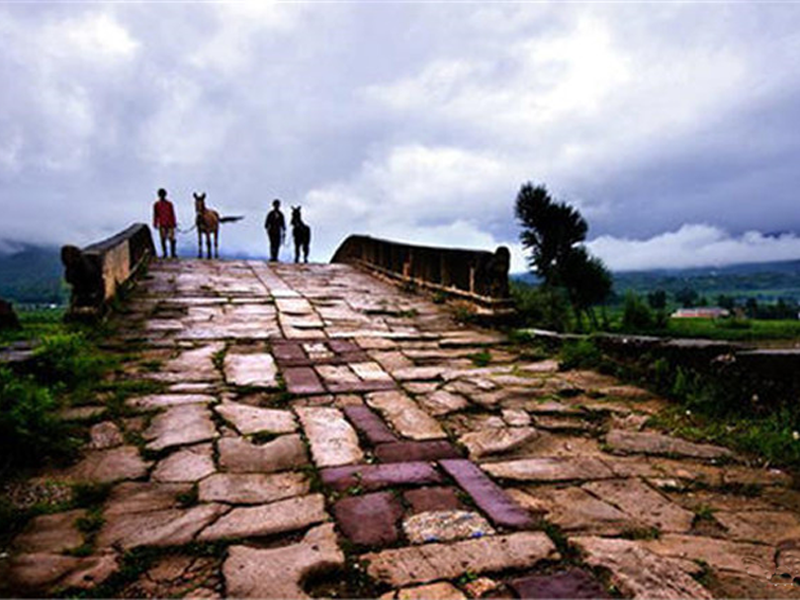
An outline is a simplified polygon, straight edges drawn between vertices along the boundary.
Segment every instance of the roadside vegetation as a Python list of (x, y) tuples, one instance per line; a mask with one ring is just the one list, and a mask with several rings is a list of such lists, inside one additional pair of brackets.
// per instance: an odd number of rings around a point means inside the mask
[(97, 333), (76, 324), (65, 324), (62, 320), (63, 312), (59, 310), (40, 310), (20, 313), (21, 329), (2, 333), (0, 344), (29, 341), (33, 356), (22, 362), (0, 366), (0, 481), (5, 480), (21, 470), (38, 467), (49, 462), (64, 462), (72, 458), (80, 443), (80, 432), (61, 418), (60, 412), (68, 407), (88, 402), (106, 372), (113, 367), (112, 361), (98, 350), (95, 344)]
[(559, 352), (561, 369), (592, 369), (638, 385), (675, 402), (671, 408), (651, 418), (650, 425), (663, 429), (690, 440), (720, 444), (758, 458), (763, 465), (790, 467), (794, 471), (800, 470), (800, 408), (790, 395), (774, 394), (766, 383), (760, 395), (748, 373), (739, 371), (734, 364), (718, 364), (706, 369), (697, 368), (648, 353), (623, 357), (603, 352), (601, 340), (591, 336), (581, 339), (564, 341)]

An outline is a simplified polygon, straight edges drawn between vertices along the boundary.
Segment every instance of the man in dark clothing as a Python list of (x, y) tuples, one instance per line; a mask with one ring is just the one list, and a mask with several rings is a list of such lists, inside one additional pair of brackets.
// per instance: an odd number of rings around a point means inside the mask
[(172, 258), (176, 258), (176, 250), (175, 231), (177, 224), (173, 205), (167, 198), (167, 193), (165, 189), (158, 189), (158, 200), (154, 203), (153, 218), (153, 227), (159, 231), (163, 257), (166, 258), (167, 254), (166, 244), (167, 240), (170, 242), (170, 253)]
[(277, 262), (280, 247), (283, 243), (285, 236), (286, 226), (284, 216), (280, 209), (280, 201), (276, 199), (272, 203), (273, 209), (266, 215), (265, 226), (270, 244), (270, 262)]

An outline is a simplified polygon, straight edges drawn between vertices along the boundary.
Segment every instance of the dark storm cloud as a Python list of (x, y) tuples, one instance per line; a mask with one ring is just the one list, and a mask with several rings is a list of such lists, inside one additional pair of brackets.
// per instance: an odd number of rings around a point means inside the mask
[(613, 267), (630, 268), (632, 256), (647, 267), (694, 259), (720, 262), (800, 254), (795, 237), (766, 238), (756, 232), (800, 229), (796, 206), (800, 80), (794, 61), (800, 50), (800, 7), (788, 4), (437, 4), (379, 3), (308, 4), (241, 2), (233, 3), (39, 3), (0, 6), (0, 76), (9, 84), (0, 98), (0, 184), (7, 217), (0, 224), (0, 239), (86, 243), (117, 231), (133, 220), (147, 220), (155, 188), (166, 186), (177, 203), (180, 222), (191, 225), (191, 192), (203, 189), (216, 209), (248, 218), (223, 230), (223, 249), (264, 255), (263, 214), (273, 196), (304, 205), (306, 217), (315, 228), (315, 259), (326, 260), (345, 234), (359, 232), (425, 243), (492, 248), (501, 243), (514, 246), (515, 267), (522, 268), (512, 201), (523, 181), (545, 182), (556, 197), (577, 205), (589, 221), (593, 248)]

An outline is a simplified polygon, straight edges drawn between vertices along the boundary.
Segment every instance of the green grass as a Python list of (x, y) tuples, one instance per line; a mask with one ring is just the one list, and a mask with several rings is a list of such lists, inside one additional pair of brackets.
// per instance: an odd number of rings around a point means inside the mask
[(705, 338), (718, 340), (739, 341), (787, 340), (800, 339), (800, 320), (761, 320), (755, 319), (743, 321), (737, 321), (729, 319), (670, 319), (665, 335), (686, 338)]
[(63, 319), (65, 312), (65, 308), (41, 309), (16, 311), (21, 325), (21, 329), (0, 331), (0, 345), (18, 341), (35, 340), (44, 336), (62, 332), (64, 328)]
[(17, 340), (24, 339), (34, 344), (33, 358), (17, 370), (0, 366), (0, 480), (9, 477), (21, 469), (35, 468), (48, 461), (62, 463), (73, 457), (82, 440), (83, 434), (79, 425), (62, 421), (58, 415), (61, 410), (95, 398), (104, 378), (118, 363), (97, 348), (96, 341), (101, 334), (78, 324), (66, 324), (62, 321), (63, 311), (57, 310), (23, 312), (23, 328), (13, 334)]

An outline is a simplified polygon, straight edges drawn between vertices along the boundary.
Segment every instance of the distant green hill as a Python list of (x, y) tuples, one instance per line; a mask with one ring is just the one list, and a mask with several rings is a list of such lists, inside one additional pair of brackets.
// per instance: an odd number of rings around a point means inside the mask
[[(623, 296), (628, 289), (642, 295), (660, 289), (671, 295), (685, 288), (690, 288), (713, 303), (719, 295), (731, 296), (738, 299), (755, 298), (760, 301), (773, 302), (781, 298), (800, 301), (800, 261), (791, 261), (771, 262), (713, 267), (682, 269), (664, 269), (630, 272), (613, 272), (614, 292), (617, 296)], [(536, 277), (530, 274), (525, 273), (512, 275), (512, 279), (532, 284), (538, 283)]]
[(26, 245), (19, 250), (8, 254), (0, 254), (0, 297), (10, 301), (15, 304), (66, 304), (68, 300), (68, 291), (63, 281), (63, 266), (60, 259), (60, 249), (53, 247)]

